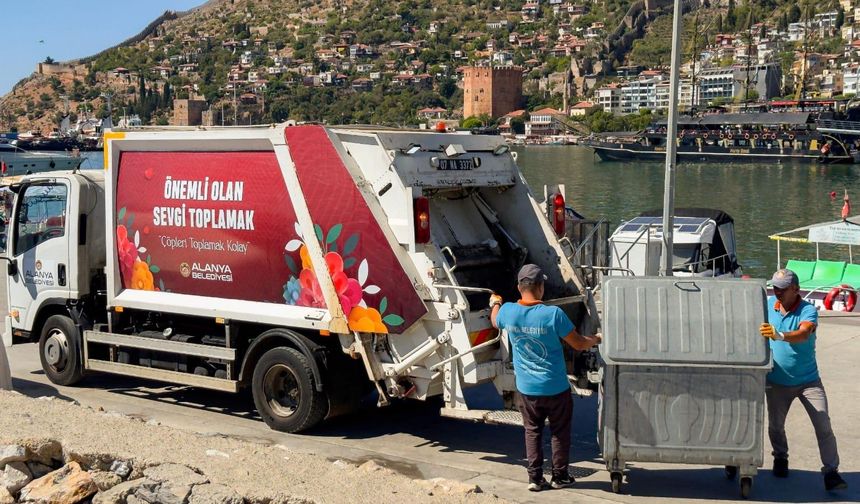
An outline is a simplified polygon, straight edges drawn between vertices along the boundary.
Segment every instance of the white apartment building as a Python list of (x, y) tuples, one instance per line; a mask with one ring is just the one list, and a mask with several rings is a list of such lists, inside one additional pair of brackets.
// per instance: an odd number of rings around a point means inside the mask
[(807, 29), (804, 27), (804, 23), (797, 22), (793, 23), (790, 23), (788, 27), (788, 40), (793, 42), (802, 41), (804, 40)]
[(619, 85), (613, 83), (598, 89), (597, 92), (597, 103), (602, 109), (605, 112), (613, 114), (621, 114), (621, 89)]
[(638, 113), (640, 109), (650, 109), (652, 110), (656, 108), (656, 91), (655, 86), (661, 80), (657, 78), (648, 78), (629, 81), (622, 84), (621, 91), (621, 114), (628, 114)]
[(843, 88), (842, 93), (846, 95), (851, 94), (857, 96), (860, 91), (860, 65), (855, 64), (845, 67), (843, 71)]

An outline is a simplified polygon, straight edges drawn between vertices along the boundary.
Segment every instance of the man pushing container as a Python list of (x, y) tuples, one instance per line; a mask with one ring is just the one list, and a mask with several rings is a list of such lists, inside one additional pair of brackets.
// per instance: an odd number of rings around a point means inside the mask
[[(543, 305), (544, 283), (547, 278), (537, 264), (526, 264), (520, 270), (516, 280), (521, 299), (514, 303), (503, 303), (501, 296), (495, 295), (490, 297), (491, 321), (494, 327), (506, 331), (511, 346), (518, 396), (518, 406), (523, 418), (530, 492), (551, 488), (563, 488), (571, 486), (574, 482), (568, 471), (571, 436), (572, 400), (565, 362), (562, 341), (577, 350), (585, 350), (600, 343), (600, 336), (583, 336), (577, 332), (573, 323), (559, 307)], [(548, 418), (552, 439), (552, 476), (550, 484), (543, 477), (544, 458), (542, 441), (544, 424)]]
[(818, 372), (815, 349), (818, 314), (814, 306), (800, 297), (798, 276), (789, 269), (779, 269), (772, 277), (773, 296), (768, 299), (768, 322), (761, 325), (760, 333), (769, 340), (773, 358), (773, 369), (767, 377), (766, 394), (769, 422), (768, 431), (774, 455), (773, 472), (775, 477), (786, 478), (789, 472), (787, 439), (784, 427), (789, 408), (795, 399), (799, 400), (806, 410), (812, 422), (818, 442), (825, 488), (829, 491), (847, 488), (847, 484), (838, 473), (839, 460), (836, 439), (831, 427), (826, 394)]

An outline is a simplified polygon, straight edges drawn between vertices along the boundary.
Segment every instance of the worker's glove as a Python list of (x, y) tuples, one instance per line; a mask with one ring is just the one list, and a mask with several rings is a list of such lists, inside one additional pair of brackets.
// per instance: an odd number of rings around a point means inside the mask
[(497, 305), (499, 305), (499, 306), (503, 303), (503, 299), (500, 295), (493, 293), (495, 294), (491, 294), (489, 301), (489, 307), (492, 308)]
[(777, 331), (773, 325), (769, 323), (762, 323), (759, 328), (760, 334), (764, 337), (775, 340), (782, 341), (785, 339), (784, 333)]
[(602, 333), (600, 333), (598, 332), (591, 337), (594, 338), (595, 342), (593, 343), (596, 345), (598, 345), (602, 343)]

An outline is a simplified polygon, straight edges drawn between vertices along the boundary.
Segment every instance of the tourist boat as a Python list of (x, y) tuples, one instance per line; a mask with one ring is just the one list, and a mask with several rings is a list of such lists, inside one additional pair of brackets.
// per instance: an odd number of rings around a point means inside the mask
[(13, 176), (56, 170), (70, 170), (78, 168), (84, 159), (78, 155), (72, 155), (56, 152), (46, 153), (25, 151), (10, 143), (0, 143), (0, 176)]
[[(849, 217), (843, 208), (843, 219), (815, 224), (773, 234), (768, 237), (777, 242), (777, 268), (785, 267), (795, 272), (799, 279), (801, 296), (821, 310), (831, 310), (852, 312), (860, 310), (857, 306), (857, 292), (860, 288), (860, 264), (854, 264), (853, 247), (860, 244), (860, 215)], [(815, 245), (815, 260), (790, 259), (783, 263), (781, 246), (782, 242)], [(829, 245), (841, 245), (843, 254), (847, 250), (847, 262), (844, 256), (829, 255), (827, 260), (822, 258), (822, 243), (833, 252), (838, 248)], [(769, 286), (768, 294), (772, 294), (772, 290)], [(850, 212), (850, 204), (846, 204), (847, 208)]]
[[(860, 161), (860, 122), (825, 119), (816, 112), (789, 112), (719, 113), (679, 119), (677, 139), (677, 155), (679, 161), (760, 162), (856, 163)], [(667, 127), (664, 121), (652, 124), (643, 131), (626, 135), (592, 135), (581, 140), (579, 144), (591, 147), (602, 160), (624, 161), (635, 160), (664, 160), (666, 155)]]
[[(737, 260), (734, 221), (730, 215), (720, 210), (703, 208), (677, 208), (674, 212), (674, 219), (672, 275), (679, 277), (742, 277), (742, 269)], [(662, 250), (662, 210), (645, 211), (632, 219), (621, 224), (609, 238), (610, 265), (608, 275), (657, 276), (660, 269)]]

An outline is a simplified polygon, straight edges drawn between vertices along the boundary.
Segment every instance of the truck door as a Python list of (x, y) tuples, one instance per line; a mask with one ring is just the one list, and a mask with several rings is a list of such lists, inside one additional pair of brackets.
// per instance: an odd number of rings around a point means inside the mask
[(8, 239), (9, 256), (12, 260), (9, 271), (8, 286), (9, 306), (12, 313), (12, 326), (27, 331), (31, 330), (39, 306), (47, 299), (67, 299), (69, 295), (68, 267), (69, 263), (68, 216), (68, 185), (61, 180), (23, 186), (20, 190), (13, 217), (14, 222), (8, 231), (13, 234)]

